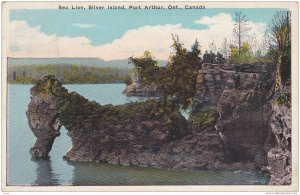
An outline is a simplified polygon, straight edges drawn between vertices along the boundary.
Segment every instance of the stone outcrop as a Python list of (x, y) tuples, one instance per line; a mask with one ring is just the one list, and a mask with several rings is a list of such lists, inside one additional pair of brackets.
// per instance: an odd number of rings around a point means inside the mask
[(272, 107), (273, 113), (270, 121), (270, 125), (273, 133), (276, 139), (276, 143), (275, 147), (270, 149), (268, 153), (268, 162), (269, 166), (267, 167), (271, 174), (270, 184), (275, 185), (287, 185), (291, 184), (292, 180), (292, 176), (291, 149), (291, 109), (284, 106), (281, 106), (273, 102)]
[(219, 118), (216, 123), (215, 128), (220, 135), (223, 142), (224, 162), (229, 163), (246, 163), (251, 166), (261, 169), (268, 170), (271, 174), (270, 184), (275, 185), (286, 185), (291, 184), (291, 172), (292, 168), (291, 163), (291, 111), (290, 109), (272, 102), (268, 98), (268, 93), (274, 81), (274, 75), (273, 77), (274, 67), (272, 63), (266, 64), (253, 64), (237, 66), (210, 64), (203, 64), (199, 74), (197, 95), (195, 98), (194, 112), (200, 111), (208, 107), (212, 108), (217, 107), (219, 114)]
[(197, 89), (197, 93), (194, 100), (193, 113), (200, 112), (208, 108), (212, 109), (217, 108), (219, 113), (219, 117), (215, 125), (217, 131), (221, 137), (223, 142), (222, 146), (225, 158), (224, 161), (228, 163), (236, 163), (240, 162), (250, 164), (253, 168), (255, 167), (259, 169), (268, 165), (267, 153), (275, 144), (275, 138), (269, 125), (272, 114), (272, 108), (267, 99), (268, 92), (274, 81), (272, 73), (273, 64), (269, 63), (264, 63), (237, 65), (208, 64), (204, 63), (199, 71)]
[(74, 161), (90, 161), (103, 162), (111, 164), (164, 167), (184, 167), (191, 168), (222, 167), (221, 161), (224, 159), (221, 147), (221, 138), (217, 135), (195, 134), (190, 125), (180, 113), (173, 113), (165, 119), (157, 112), (160, 104), (159, 100), (149, 100), (145, 102), (128, 104), (116, 106), (108, 105), (101, 105), (93, 101), (88, 100), (75, 92), (70, 93), (52, 76), (45, 76), (39, 80), (35, 86), (31, 89), (31, 101), (28, 106), (27, 114), (30, 127), (37, 138), (35, 145), (30, 151), (31, 155), (37, 157), (47, 156), (51, 149), (55, 137), (59, 135), (59, 130), (62, 125), (66, 128), (72, 141), (72, 149), (63, 157), (67, 160)]
[(220, 116), (215, 127), (224, 141), (224, 147), (226, 150), (226, 156), (227, 160), (232, 161), (252, 162), (257, 168), (267, 165), (267, 153), (270, 147), (266, 142), (270, 133), (270, 129), (268, 124), (271, 114), (271, 109), (265, 101), (264, 95), (260, 92), (253, 90), (245, 91), (232, 89), (224, 90), (224, 92), (220, 100), (218, 108)]
[(205, 63), (201, 65), (201, 70), (198, 71), (197, 85), (196, 87), (197, 89), (193, 105), (193, 111), (197, 112), (205, 109), (217, 106), (225, 89), (229, 89), (246, 90), (252, 89), (259, 90), (262, 84), (262, 79), (268, 82), (272, 81), (269, 74), (266, 80), (265, 77), (265, 72), (266, 66), (269, 66), (271, 64), (264, 64), (242, 65), (233, 65), (215, 64)]
[(221, 66), (220, 69), (222, 80), (221, 86), (222, 90), (222, 94), (219, 99), (217, 107), (219, 114), (219, 118), (215, 126), (222, 139), (224, 142), (224, 151), (226, 155), (226, 160), (233, 162), (247, 162), (260, 169), (268, 165), (267, 153), (275, 144), (275, 139), (270, 127), (269, 124), (272, 114), (272, 108), (267, 98), (269, 90), (273, 82), (272, 73), (269, 69), (273, 67), (272, 63), (266, 64), (259, 64), (236, 66)]
[(126, 85), (124, 92), (127, 96), (139, 96), (143, 97), (152, 96), (159, 96), (158, 92), (157, 91), (157, 86), (156, 86), (153, 84), (149, 85), (145, 85), (140, 82), (139, 82), (138, 78), (132, 78), (132, 83), (130, 85)]
[(198, 111), (211, 107), (216, 107), (222, 94), (223, 90), (223, 76), (221, 70), (221, 65), (219, 64), (208, 64), (204, 63), (201, 67), (201, 70), (198, 71), (197, 83), (196, 88), (196, 94), (194, 100), (193, 107), (193, 111), (197, 112)]
[(125, 91), (124, 89), (124, 93), (128, 96), (139, 96), (143, 97), (152, 96), (158, 96), (157, 89), (158, 88), (154, 85), (144, 85), (140, 83), (132, 83), (131, 85), (127, 85)]
[(67, 94), (67, 92), (61, 85), (57, 80), (52, 79), (46, 77), (40, 80), (30, 91), (31, 95), (31, 100), (28, 106), (28, 109), (26, 113), (28, 118), (28, 122), (30, 127), (37, 139), (35, 144), (30, 150), (31, 156), (42, 157), (46, 157), (51, 150), (52, 145), (56, 137), (60, 135), (59, 131), (61, 127), (59, 116), (59, 108), (63, 105), (64, 101), (61, 101), (61, 96), (55, 96), (52, 94), (56, 94), (59, 90), (59, 94), (63, 96)]

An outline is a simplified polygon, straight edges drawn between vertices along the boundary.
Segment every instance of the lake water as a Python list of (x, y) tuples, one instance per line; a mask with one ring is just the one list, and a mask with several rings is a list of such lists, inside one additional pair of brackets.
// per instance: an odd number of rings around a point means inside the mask
[[(32, 160), (29, 150), (34, 144), (36, 139), (29, 127), (26, 115), (25, 113), (30, 100), (30, 89), (33, 85), (8, 85), (8, 119), (7, 140), (8, 144), (7, 163), (7, 185), (173, 185), (226, 184), (267, 184), (269, 179), (258, 174), (238, 171), (233, 172), (210, 170), (193, 170), (128, 167), (95, 163), (91, 162), (68, 162), (63, 160), (62, 157), (71, 147), (71, 141), (67, 134), (66, 129), (62, 128), (60, 137), (56, 137), (49, 159)], [(147, 98), (129, 97), (121, 93), (126, 86), (123, 84), (93, 84), (89, 85), (64, 85), (70, 91), (75, 91), (79, 93), (90, 100), (94, 100), (102, 104), (121, 104), (133, 101), (142, 101)]]

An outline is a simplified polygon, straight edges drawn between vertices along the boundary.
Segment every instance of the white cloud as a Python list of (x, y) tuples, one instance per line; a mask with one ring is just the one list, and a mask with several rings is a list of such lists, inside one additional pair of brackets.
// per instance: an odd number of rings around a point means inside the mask
[[(15, 20), (10, 22), (8, 35), (9, 37), (10, 56), (35, 57), (74, 57), (84, 51), (86, 51), (86, 56), (90, 52), (93, 47), (91, 46), (91, 42), (88, 38), (84, 37), (77, 37), (73, 38), (67, 37), (59, 37), (55, 35), (47, 35), (41, 31), (41, 26), (31, 27), (24, 21), (17, 21)], [(90, 53), (94, 56), (96, 54)]]
[[(11, 21), (9, 29), (11, 56), (44, 57), (97, 57), (109, 60), (114, 59), (124, 59), (133, 55), (137, 56), (142, 55), (145, 50), (149, 50), (157, 59), (167, 59), (171, 51), (172, 39), (170, 34), (177, 34), (184, 45), (189, 48), (197, 38), (201, 45), (203, 50), (208, 49), (208, 43), (214, 41), (218, 48), (225, 37), (229, 40), (232, 37), (233, 21), (232, 17), (228, 14), (221, 13), (212, 17), (205, 16), (198, 20), (194, 21), (196, 24), (207, 25), (207, 29), (193, 29), (185, 28), (180, 24), (173, 24), (149, 26), (149, 25), (141, 27), (137, 29), (130, 29), (121, 37), (108, 44), (97, 46), (92, 46), (90, 40), (85, 37), (78, 37), (74, 38), (66, 37), (59, 37), (55, 35), (47, 35), (41, 31), (41, 26), (31, 27), (24, 21)], [(249, 22), (256, 34), (256, 39), (261, 41), (266, 24)], [(101, 36), (101, 32), (99, 32), (99, 36)]]
[(231, 24), (229, 25), (233, 24), (232, 18), (231, 15), (222, 13), (219, 14), (212, 17), (205, 16), (198, 20), (195, 20), (194, 23), (199, 24), (211, 25), (216, 26), (222, 26), (226, 27), (226, 25)]
[(85, 29), (88, 28), (92, 28), (96, 26), (92, 24), (75, 23), (74, 23), (70, 25), (72, 25), (72, 26)]
[[(221, 42), (218, 42), (219, 38), (223, 36), (223, 38), (227, 37), (227, 40), (233, 39), (232, 34), (234, 26), (234, 21), (232, 17), (228, 14), (221, 13), (217, 15), (212, 17), (206, 17), (208, 16), (203, 17), (199, 20), (194, 21), (194, 23), (198, 24), (207, 25), (208, 29), (207, 33), (212, 32), (213, 32), (214, 37), (210, 37), (212, 41), (213, 40), (215, 36), (217, 40), (215, 42), (217, 46), (221, 46), (220, 45)], [(249, 20), (248, 25), (252, 28), (249, 34), (251, 36), (256, 38), (257, 43), (260, 43), (263, 38), (263, 35), (266, 28), (266, 24), (264, 23), (257, 23), (250, 21)]]

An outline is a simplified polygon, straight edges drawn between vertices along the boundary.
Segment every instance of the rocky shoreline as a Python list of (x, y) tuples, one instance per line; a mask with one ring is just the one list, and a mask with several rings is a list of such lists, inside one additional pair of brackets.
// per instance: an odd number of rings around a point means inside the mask
[[(91, 161), (128, 166), (158, 167), (200, 169), (239, 170), (252, 171), (268, 170), (271, 175), (270, 185), (286, 185), (291, 183), (291, 116), (290, 109), (268, 102), (266, 95), (266, 91), (262, 86), (262, 76), (259, 72), (241, 73), (242, 78), (238, 88), (234, 81), (234, 72), (221, 72), (220, 68), (206, 64), (199, 73), (199, 87), (196, 102), (217, 108), (219, 117), (215, 123), (203, 130), (198, 130), (178, 112), (171, 113), (167, 116), (162, 116), (159, 111), (161, 102), (158, 98), (138, 103), (131, 103), (117, 106), (107, 105), (101, 105), (93, 101), (89, 101), (75, 92), (68, 92), (57, 79), (52, 76), (43, 76), (31, 90), (31, 101), (28, 106), (27, 115), (30, 127), (37, 139), (36, 143), (30, 150), (31, 155), (37, 157), (48, 156), (55, 138), (60, 135), (59, 130), (63, 125), (67, 130), (72, 142), (72, 147), (63, 158), (69, 161)], [(200, 112), (207, 106), (201, 107), (196, 112)], [(213, 100), (218, 100), (209, 103), (207, 97)]]
[(270, 122), (272, 133), (274, 134), (276, 142), (275, 147), (271, 148), (267, 154), (268, 164), (267, 168), (271, 174), (271, 179), (270, 184), (275, 185), (288, 185), (292, 183), (292, 167), (291, 144), (291, 109), (284, 106), (282, 106), (273, 103), (272, 106), (273, 113)]

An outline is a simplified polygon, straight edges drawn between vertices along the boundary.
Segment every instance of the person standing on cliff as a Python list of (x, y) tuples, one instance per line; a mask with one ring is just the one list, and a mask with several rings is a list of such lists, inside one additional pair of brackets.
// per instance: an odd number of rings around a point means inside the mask
[(210, 63), (214, 63), (215, 62), (215, 58), (216, 56), (211, 50), (209, 56), (210, 54)]
[(235, 89), (239, 89), (240, 87), (240, 76), (236, 70), (234, 75), (235, 85)]
[(220, 64), (224, 63), (223, 62), (223, 58), (222, 54), (219, 53), (219, 50), (217, 53), (217, 62)]
[(206, 50), (203, 56), (203, 59), (204, 63), (208, 63), (209, 62), (208, 58), (209, 60), (209, 55), (207, 50)]

